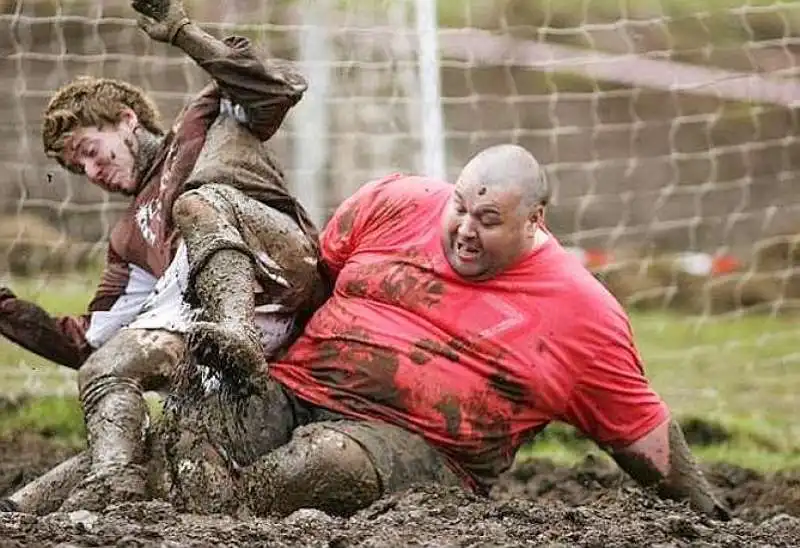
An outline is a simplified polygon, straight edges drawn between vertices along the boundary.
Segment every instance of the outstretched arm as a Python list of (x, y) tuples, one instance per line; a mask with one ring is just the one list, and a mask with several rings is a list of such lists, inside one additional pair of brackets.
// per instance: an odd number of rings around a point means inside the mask
[(170, 43), (180, 48), (188, 55), (214, 79), (222, 95), (232, 102), (234, 109), (243, 109), (239, 121), (245, 121), (256, 136), (263, 141), (268, 140), (279, 128), (290, 108), (298, 102), (307, 88), (306, 80), (289, 63), (272, 60), (266, 64), (257, 58), (248, 39), (241, 37), (232, 37), (220, 40), (209, 34), (189, 19), (180, 0), (133, 0), (132, 7), (140, 14), (139, 25), (155, 40)]
[(673, 419), (668, 419), (640, 439), (625, 447), (612, 451), (611, 455), (621, 468), (642, 486), (654, 486), (662, 497), (688, 501), (693, 508), (716, 519), (725, 520), (730, 518), (729, 512), (715, 496), (710, 485), (699, 469), (686, 442), (680, 426)]
[(717, 519), (726, 519), (729, 513), (716, 498), (694, 460), (680, 428), (672, 418), (670, 410), (649, 384), (628, 327), (622, 327), (614, 338), (605, 340), (602, 348), (598, 348), (592, 363), (586, 367), (575, 386), (563, 418), (584, 432), (609, 452), (623, 470), (643, 486), (655, 486), (660, 496), (687, 501), (697, 510)]
[(17, 298), (8, 288), (2, 287), (0, 291), (0, 334), (25, 349), (49, 360), (72, 369), (78, 369), (91, 352), (91, 348), (85, 338), (85, 333), (89, 323), (88, 315), (56, 318), (35, 303)]
[[(8, 288), (0, 287), (0, 334), (25, 349), (58, 364), (77, 370), (98, 346), (104, 343), (111, 335), (128, 322), (138, 313), (149, 290), (146, 275), (136, 277), (136, 267), (130, 267), (109, 247), (106, 265), (101, 281), (85, 314), (55, 317), (35, 303), (19, 298)], [(132, 285), (145, 286), (138, 291), (132, 293)]]

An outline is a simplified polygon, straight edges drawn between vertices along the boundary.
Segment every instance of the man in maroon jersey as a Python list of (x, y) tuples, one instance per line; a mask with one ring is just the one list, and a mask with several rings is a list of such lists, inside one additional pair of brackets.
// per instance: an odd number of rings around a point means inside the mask
[(266, 365), (265, 358), (295, 336), (307, 314), (326, 296), (318, 264), (319, 253), (317, 233), (302, 206), (286, 191), (282, 173), (262, 145), (277, 131), (289, 109), (299, 101), (307, 86), (302, 76), (279, 61), (260, 62), (246, 38), (216, 39), (191, 22), (179, 0), (134, 1), (142, 27), (152, 39), (178, 46), (210, 75), (212, 82), (193, 99), (166, 132), (154, 103), (137, 87), (110, 79), (80, 78), (58, 90), (45, 111), (42, 131), (45, 154), (107, 191), (132, 196), (131, 204), (111, 232), (106, 267), (98, 289), (84, 316), (54, 318), (35, 304), (17, 298), (9, 288), (0, 288), (0, 334), (49, 360), (78, 370), (79, 390), (89, 437), (91, 472), (66, 506), (86, 507), (145, 496), (145, 472), (142, 439), (148, 420), (143, 390), (165, 390), (175, 365), (183, 359), (215, 366), (205, 371), (206, 383), (217, 383), (230, 363), (253, 371)]

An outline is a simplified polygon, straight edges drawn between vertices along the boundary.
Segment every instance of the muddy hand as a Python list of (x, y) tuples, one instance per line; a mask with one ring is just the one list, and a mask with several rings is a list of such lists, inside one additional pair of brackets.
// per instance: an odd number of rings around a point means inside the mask
[(238, 324), (229, 325), (212, 322), (199, 321), (193, 324), (188, 333), (188, 350), (194, 355), (198, 362), (218, 371), (232, 373), (242, 376), (248, 376), (257, 371), (266, 371), (267, 364), (259, 336), (255, 329), (248, 329)]
[(182, 27), (190, 22), (181, 0), (133, 0), (132, 5), (133, 9), (139, 13), (138, 24), (152, 39), (163, 42), (173, 43), (178, 32)]
[(700, 511), (713, 519), (721, 521), (729, 521), (731, 518), (731, 510), (718, 500), (714, 495), (704, 491), (704, 492), (694, 494), (692, 502), (696, 507)]

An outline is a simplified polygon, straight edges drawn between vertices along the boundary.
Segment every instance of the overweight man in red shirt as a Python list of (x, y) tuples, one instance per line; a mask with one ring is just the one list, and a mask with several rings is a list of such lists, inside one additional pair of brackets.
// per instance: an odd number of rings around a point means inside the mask
[[(517, 450), (554, 420), (574, 425), (608, 451), (624, 470), (643, 485), (655, 485), (662, 496), (687, 500), (697, 510), (723, 520), (727, 515), (693, 460), (680, 429), (646, 379), (627, 316), (617, 300), (546, 230), (544, 215), (551, 191), (536, 158), (519, 146), (503, 145), (484, 150), (467, 163), (455, 185), (425, 177), (394, 175), (365, 185), (339, 207), (321, 236), (322, 255), (336, 282), (332, 296), (312, 317), (299, 339), (268, 370), (254, 374), (258, 404), (232, 406), (243, 429), (237, 435), (212, 433), (209, 447), (177, 458), (169, 496), (194, 511), (224, 511), (243, 504), (256, 514), (287, 513), (306, 506), (343, 514), (365, 506), (387, 493), (421, 482), (459, 484), (484, 494), (512, 463)], [(178, 421), (206, 414), (213, 404), (207, 388), (205, 398), (180, 398)], [(192, 492), (222, 494), (213, 505)], [(199, 447), (180, 440), (165, 452), (177, 456), (181, 445)], [(214, 468), (210, 454), (220, 454), (221, 467)]]
[[(394, 175), (365, 185), (339, 207), (322, 234), (323, 257), (335, 278), (335, 290), (281, 360), (271, 365), (269, 375), (301, 401), (343, 417), (338, 430), (355, 440), (368, 455), (363, 465), (376, 467), (377, 484), (390, 485), (395, 470), (416, 459), (402, 447), (392, 447), (389, 424), (424, 441), (433, 451), (424, 458), (441, 459), (464, 484), (484, 493), (511, 464), (518, 449), (554, 420), (574, 425), (608, 451), (623, 469), (644, 485), (657, 484), (662, 495), (688, 500), (697, 510), (719, 517), (727, 516), (694, 462), (679, 427), (666, 406), (647, 381), (626, 314), (614, 297), (548, 232), (543, 217), (551, 192), (541, 167), (529, 152), (512, 144), (486, 149), (467, 163), (455, 185), (424, 177)], [(443, 480), (440, 466), (422, 464), (418, 480)], [(347, 467), (333, 456), (329, 467)]]

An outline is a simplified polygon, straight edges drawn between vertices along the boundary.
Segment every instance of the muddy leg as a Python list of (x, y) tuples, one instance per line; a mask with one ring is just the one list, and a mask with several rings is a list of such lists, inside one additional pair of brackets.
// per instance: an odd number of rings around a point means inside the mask
[(24, 486), (2, 501), (0, 503), (4, 510), (44, 515), (55, 511), (85, 476), (89, 472), (91, 461), (90, 454), (86, 451), (68, 459), (33, 481)]
[(301, 306), (308, 306), (315, 291), (320, 292), (316, 258), (313, 246), (290, 217), (252, 199), (231, 187), (215, 184), (206, 184), (197, 189), (186, 192), (177, 199), (173, 208), (173, 215), (185, 242), (191, 267), (187, 300), (201, 307), (205, 321), (196, 323), (189, 335), (190, 347), (198, 362), (220, 369), (237, 369), (245, 373), (266, 369), (265, 350), (272, 351), (281, 345), (262, 345), (261, 334), (257, 326), (257, 309), (268, 304), (270, 313), (293, 317)]
[(159, 330), (123, 329), (92, 355), (79, 371), (79, 392), (87, 428), (92, 470), (64, 503), (62, 510), (87, 509), (100, 509), (112, 503), (128, 500), (136, 500), (145, 497), (144, 438), (149, 419), (143, 391), (166, 387), (171, 370), (183, 353), (183, 338), (179, 335)]
[(230, 205), (204, 189), (185, 192), (174, 202), (173, 215), (186, 244), (191, 267), (187, 299), (190, 303), (201, 306), (204, 320), (195, 324), (189, 334), (189, 348), (200, 362), (216, 368), (231, 369), (239, 367), (248, 372), (264, 367), (266, 363), (260, 345), (255, 323), (255, 276), (253, 260), (237, 227)]
[(243, 471), (240, 478), (240, 496), (257, 515), (287, 515), (300, 508), (314, 508), (336, 515), (347, 516), (367, 506), (385, 494), (406, 488), (416, 483), (435, 482), (450, 485), (460, 485), (458, 479), (448, 468), (443, 458), (417, 436), (387, 425), (343, 420), (321, 422), (298, 428), (288, 444), (271, 453)]
[(264, 377), (257, 378), (255, 382), (240, 383), (235, 389), (221, 385), (208, 385), (203, 377), (191, 371), (192, 363), (188, 361), (181, 364), (175, 390), (168, 398), (163, 417), (153, 437), (163, 444), (164, 459), (167, 464), (163, 484), (168, 486), (164, 494), (178, 509), (195, 513), (234, 513), (239, 505), (234, 480), (240, 469), (287, 442), (299, 420), (298, 414), (301, 410), (280, 385)]

